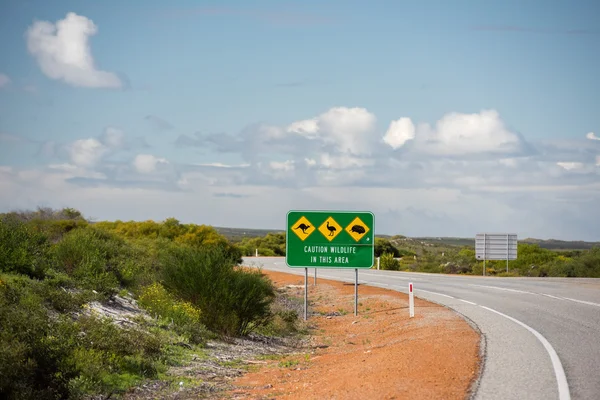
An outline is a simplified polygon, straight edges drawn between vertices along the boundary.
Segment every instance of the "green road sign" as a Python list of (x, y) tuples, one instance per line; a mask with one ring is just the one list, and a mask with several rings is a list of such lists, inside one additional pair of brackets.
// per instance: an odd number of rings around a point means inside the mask
[(294, 210), (287, 213), (286, 250), (286, 263), (289, 267), (316, 268), (320, 267), (335, 268), (370, 268), (374, 261), (374, 215), (370, 212), (336, 211), (300, 211)]

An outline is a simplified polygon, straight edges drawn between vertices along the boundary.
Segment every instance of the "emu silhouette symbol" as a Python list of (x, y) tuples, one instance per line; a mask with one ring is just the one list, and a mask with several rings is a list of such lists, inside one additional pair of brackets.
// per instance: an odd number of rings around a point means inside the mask
[(329, 221), (327, 221), (327, 229), (329, 230), (330, 234), (327, 236), (333, 236), (334, 232), (337, 230), (335, 226), (331, 226), (329, 225)]
[(301, 229), (304, 235), (305, 234), (306, 234), (305, 230), (311, 227), (309, 226), (311, 225), (307, 225), (303, 223), (302, 223), (297, 227), (294, 229)]

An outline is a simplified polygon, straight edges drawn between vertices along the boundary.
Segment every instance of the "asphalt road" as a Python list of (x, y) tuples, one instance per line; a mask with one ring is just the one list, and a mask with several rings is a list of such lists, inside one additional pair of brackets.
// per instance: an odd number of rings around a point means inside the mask
[[(473, 321), (483, 334), (485, 345), (485, 362), (475, 399), (535, 399), (552, 400), (583, 399), (600, 400), (600, 279), (586, 278), (509, 278), (462, 276), (359, 269), (359, 283), (391, 289), (407, 293), (409, 281), (414, 284), (414, 296), (448, 306)], [(288, 268), (283, 257), (247, 257), (243, 264), (260, 266), (265, 269), (304, 275), (304, 268)], [(355, 274), (354, 269), (317, 269), (317, 277), (354, 282)], [(313, 284), (315, 269), (309, 269), (309, 284)]]

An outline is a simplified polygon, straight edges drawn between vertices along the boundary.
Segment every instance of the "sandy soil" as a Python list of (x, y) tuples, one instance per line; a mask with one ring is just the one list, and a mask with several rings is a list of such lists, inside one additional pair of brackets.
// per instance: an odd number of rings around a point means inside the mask
[[(242, 375), (231, 382), (235, 387), (223, 397), (238, 399), (443, 399), (464, 399), (469, 397), (472, 385), (479, 373), (479, 335), (462, 317), (442, 306), (415, 298), (415, 318), (409, 318), (407, 295), (384, 289), (360, 285), (358, 315), (354, 316), (354, 285), (319, 278), (315, 287), (309, 276), (309, 324), (312, 329), (311, 346), (291, 355), (258, 363), (252, 371)], [(304, 294), (304, 277), (263, 270), (280, 287), (288, 287), (289, 294), (302, 298)]]

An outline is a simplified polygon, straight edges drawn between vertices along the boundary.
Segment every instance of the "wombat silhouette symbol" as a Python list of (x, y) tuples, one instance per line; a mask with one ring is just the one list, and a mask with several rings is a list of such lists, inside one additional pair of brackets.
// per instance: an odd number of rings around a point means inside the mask
[(365, 230), (363, 226), (357, 224), (352, 226), (351, 231), (356, 233), (361, 234), (365, 233)]

